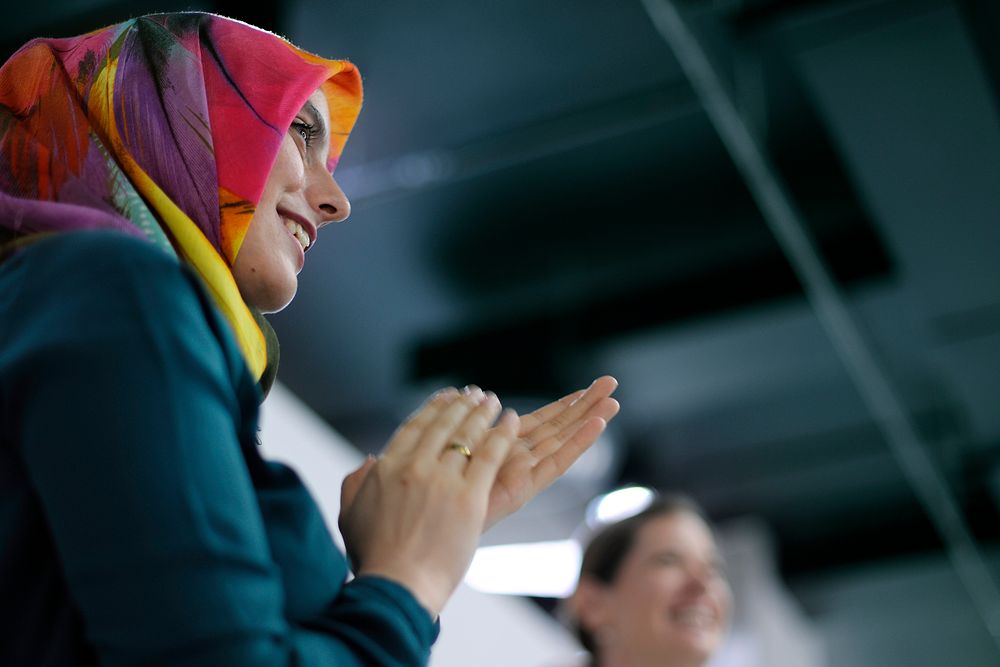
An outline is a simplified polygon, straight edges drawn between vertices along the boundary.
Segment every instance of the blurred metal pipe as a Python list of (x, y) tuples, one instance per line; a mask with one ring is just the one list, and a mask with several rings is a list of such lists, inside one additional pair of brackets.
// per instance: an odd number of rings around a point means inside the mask
[(653, 24), (671, 48), (727, 150), (744, 179), (771, 230), (797, 274), (810, 303), (902, 469), (940, 535), (953, 566), (1000, 653), (1000, 593), (947, 482), (935, 466), (904, 405), (860, 331), (791, 198), (783, 182), (749, 128), (704, 49), (672, 0), (641, 0)]

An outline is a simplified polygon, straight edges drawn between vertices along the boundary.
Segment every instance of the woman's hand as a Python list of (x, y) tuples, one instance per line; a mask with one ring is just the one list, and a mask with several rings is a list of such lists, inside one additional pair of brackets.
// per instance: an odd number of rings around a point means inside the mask
[[(475, 388), (464, 395), (452, 389), (437, 394), (400, 427), (377, 462), (368, 461), (345, 481), (340, 525), (360, 575), (368, 574), (388, 577), (405, 585), (432, 614), (438, 614), (464, 575), (482, 532), (490, 495), (498, 471), (521, 427), (517, 415), (506, 410), (494, 428), (490, 427), (501, 407), (496, 397)], [(471, 458), (449, 445), (457, 441), (473, 450)]]
[(484, 530), (514, 512), (560, 477), (596, 440), (619, 410), (619, 403), (609, 395), (619, 386), (612, 376), (602, 376), (593, 382), (589, 388), (572, 393), (529, 414), (522, 417), (518, 440), (514, 442), (498, 472), (491, 493)]
[[(574, 392), (521, 418), (518, 439), (512, 445), (498, 473), (491, 492), (484, 530), (516, 511), (557, 479), (594, 443), (607, 424), (618, 412), (620, 404), (610, 396), (619, 384), (611, 376), (601, 376), (588, 389)], [(376, 459), (370, 458), (346, 478), (342, 488), (342, 515), (346, 512)], [(357, 561), (348, 542), (348, 552), (353, 562)]]

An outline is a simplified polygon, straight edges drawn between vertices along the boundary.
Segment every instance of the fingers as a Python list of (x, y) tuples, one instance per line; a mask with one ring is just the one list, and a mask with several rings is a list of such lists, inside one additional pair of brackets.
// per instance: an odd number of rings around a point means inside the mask
[(453, 440), (454, 435), (468, 418), (487, 397), (478, 387), (474, 387), (462, 394), (439, 412), (433, 420), (425, 428), (413, 450), (413, 454), (416, 459), (435, 465), (439, 465), (442, 453), (448, 443)]
[(577, 458), (593, 444), (606, 427), (608, 421), (600, 417), (588, 417), (575, 424), (573, 428), (565, 429), (559, 433), (545, 440), (531, 451), (538, 461), (562, 452), (562, 456), (572, 456), (571, 462)]
[(461, 397), (460, 392), (453, 388), (447, 388), (439, 391), (434, 394), (398, 428), (386, 447), (384, 453), (386, 455), (398, 456), (407, 454), (415, 448), (424, 434), (425, 430), (439, 417), (442, 412)]
[(457, 470), (463, 470), (469, 459), (464, 452), (452, 446), (453, 443), (467, 447), (470, 454), (477, 451), (477, 447), (486, 432), (493, 423), (502, 406), (494, 393), (488, 391), (484, 396), (482, 402), (469, 412), (462, 423), (449, 435), (443, 450), (439, 452), (439, 458), (444, 462)]
[(585, 444), (588, 448), (611, 419), (616, 416), (620, 408), (619, 403), (613, 398), (605, 397), (590, 406), (586, 413), (570, 420), (560, 429), (543, 438), (532, 438), (528, 439), (533, 455), (537, 458), (541, 458), (550, 455), (574, 440), (579, 441), (586, 438), (586, 430), (583, 434), (580, 430), (589, 424), (589, 428), (593, 428), (592, 420), (600, 419), (603, 423), (599, 431), (593, 434), (593, 438)]
[(547, 442), (545, 448), (552, 451), (541, 455), (531, 473), (534, 486), (539, 489), (545, 488), (564, 473), (596, 440), (606, 427), (607, 423), (604, 419), (597, 417), (586, 419), (577, 430), (564, 442), (560, 442), (553, 438)]
[[(617, 413), (617, 402), (609, 398), (610, 394), (617, 388), (617, 380), (610, 376), (602, 376), (594, 381), (588, 389), (566, 406), (561, 400), (557, 405), (563, 405), (562, 410), (552, 410), (545, 421), (523, 436), (528, 441), (530, 446), (534, 447), (548, 438), (556, 435), (566, 428), (573, 428), (575, 423), (590, 416), (590, 410), (595, 407), (599, 407), (601, 414), (602, 418), (609, 419)], [(604, 413), (611, 411), (610, 415), (604, 418)], [(613, 402), (608, 404), (605, 399)]]
[(594, 403), (586, 413), (585, 418), (599, 417), (608, 422), (616, 416), (620, 409), (620, 404), (613, 398), (609, 397), (605, 397)]
[(531, 413), (520, 418), (521, 428), (520, 435), (523, 437), (542, 424), (564, 410), (572, 404), (584, 394), (586, 390), (578, 390), (569, 394), (558, 400), (548, 404)]
[(564, 473), (585, 452), (589, 449), (605, 429), (608, 422), (618, 413), (620, 406), (615, 399), (605, 396), (590, 406), (585, 415), (558, 431), (536, 443), (531, 452), (537, 462), (531, 472), (533, 486), (539, 489), (544, 488)]
[(503, 413), (494, 428), (490, 430), (484, 442), (475, 450), (475, 454), (469, 462), (465, 472), (466, 478), (475, 486), (484, 491), (488, 490), (492, 485), (500, 467), (506, 459), (513, 442), (517, 439), (517, 434), (520, 428), (520, 421), (515, 411), (507, 408)]

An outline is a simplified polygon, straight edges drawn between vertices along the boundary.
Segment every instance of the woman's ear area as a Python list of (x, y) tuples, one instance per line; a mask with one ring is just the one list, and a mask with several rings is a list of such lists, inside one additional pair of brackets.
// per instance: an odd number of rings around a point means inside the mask
[(584, 575), (578, 583), (576, 591), (567, 602), (568, 610), (582, 628), (595, 635), (600, 627), (606, 624), (610, 613), (610, 591), (608, 585), (590, 576)]

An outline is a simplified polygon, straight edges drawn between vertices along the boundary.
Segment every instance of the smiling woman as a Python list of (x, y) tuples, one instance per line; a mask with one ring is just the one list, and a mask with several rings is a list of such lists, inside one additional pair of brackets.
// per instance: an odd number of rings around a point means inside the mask
[(304, 265), (304, 253), (315, 243), (319, 229), (327, 224), (344, 220), (351, 214), (349, 201), (327, 168), (330, 141), (328, 104), (322, 90), (316, 90), (301, 108), (284, 139), (256, 207), (254, 219), (233, 264), (233, 274), (245, 302), (264, 312), (275, 312), (285, 307), (296, 294), (297, 275)]
[(661, 497), (640, 513), (604, 528), (590, 542), (583, 559), (578, 587), (569, 604), (581, 641), (593, 656), (593, 667), (699, 667), (707, 662), (719, 647), (726, 631), (732, 603), (731, 594), (712, 531), (699, 508), (685, 497)]
[(609, 376), (521, 418), (476, 386), (438, 391), (401, 426), (378, 459), (370, 459), (343, 483), (341, 527), (356, 576), (348, 582), (348, 561), (335, 545), (313, 500), (292, 469), (263, 459), (256, 445), (259, 405), (275, 376), (278, 344), (262, 313), (282, 309), (296, 293), (298, 273), (322, 226), (348, 218), (350, 206), (332, 174), (361, 106), (361, 77), (352, 64), (306, 53), (279, 37), (235, 20), (204, 13), (149, 15), (72, 38), (33, 40), (0, 68), (0, 545), (0, 616), (6, 624), (0, 665), (35, 665), (424, 665), (437, 632), (435, 618), (460, 582), (483, 528), (513, 512), (558, 477), (594, 441), (618, 409)]

